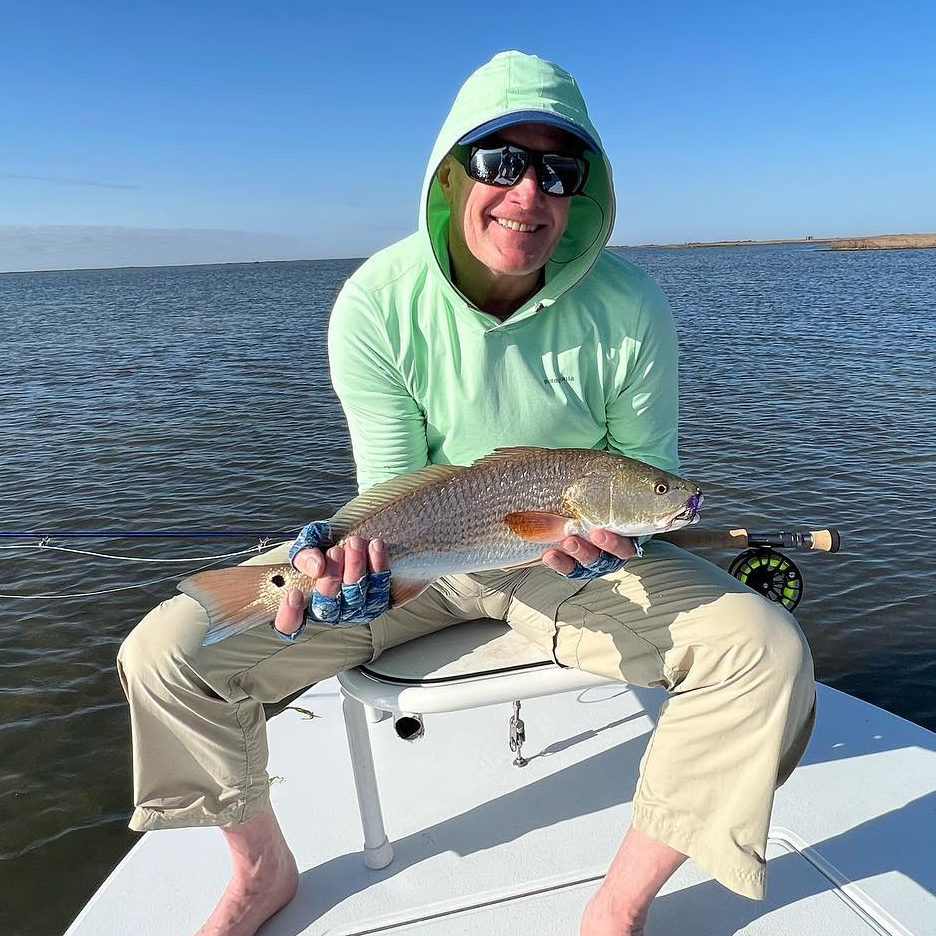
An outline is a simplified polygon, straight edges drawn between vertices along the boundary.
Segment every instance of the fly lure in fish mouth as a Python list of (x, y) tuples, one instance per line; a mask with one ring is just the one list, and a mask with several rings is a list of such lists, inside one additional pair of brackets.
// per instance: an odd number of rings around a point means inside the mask
[(703, 495), (700, 493), (691, 495), (686, 504), (685, 513), (676, 519), (688, 519), (690, 522), (696, 518), (699, 512), (699, 509), (703, 501)]
[(703, 496), (700, 492), (690, 496), (687, 500), (683, 508), (675, 515), (671, 518), (670, 525), (684, 520), (687, 524), (696, 522), (698, 518), (699, 509), (703, 501)]

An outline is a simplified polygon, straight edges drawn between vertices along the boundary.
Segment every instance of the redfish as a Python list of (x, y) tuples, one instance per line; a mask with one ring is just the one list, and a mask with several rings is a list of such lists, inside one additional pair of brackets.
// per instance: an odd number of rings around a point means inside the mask
[[(414, 598), (441, 576), (529, 564), (570, 534), (584, 535), (599, 528), (634, 537), (675, 530), (696, 521), (702, 498), (698, 485), (638, 460), (600, 450), (517, 447), (500, 449), (468, 466), (435, 465), (406, 473), (370, 489), (341, 508), (330, 521), (332, 545), (341, 545), (349, 535), (385, 541), (391, 576), (390, 607), (397, 607)], [(273, 621), (285, 592), (296, 587), (309, 599), (316, 581), (285, 564), (244, 566), (201, 572), (182, 581), (177, 588), (203, 605), (210, 619), (205, 645)]]

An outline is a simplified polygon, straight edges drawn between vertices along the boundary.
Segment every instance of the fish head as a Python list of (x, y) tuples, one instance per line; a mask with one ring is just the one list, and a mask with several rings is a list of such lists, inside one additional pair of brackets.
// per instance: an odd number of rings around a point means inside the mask
[(620, 535), (641, 536), (675, 530), (697, 521), (702, 495), (698, 485), (669, 472), (633, 459), (613, 455), (596, 463), (588, 472), (577, 478), (565, 489), (563, 501), (564, 512), (578, 520), (585, 532), (596, 528), (607, 529)]

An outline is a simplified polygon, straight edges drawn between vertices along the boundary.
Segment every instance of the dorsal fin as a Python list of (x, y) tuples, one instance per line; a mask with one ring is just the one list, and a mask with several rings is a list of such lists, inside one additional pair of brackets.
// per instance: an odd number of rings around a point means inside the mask
[(514, 446), (510, 447), (500, 447), (496, 449), (491, 453), (472, 462), (472, 466), (476, 466), (484, 463), (511, 459), (519, 456), (557, 450), (536, 446)]
[(338, 511), (330, 521), (332, 538), (337, 541), (347, 536), (350, 531), (372, 515), (388, 506), (395, 501), (430, 483), (447, 479), (464, 470), (462, 466), (446, 465), (433, 465), (408, 472), (377, 485), (350, 501)]

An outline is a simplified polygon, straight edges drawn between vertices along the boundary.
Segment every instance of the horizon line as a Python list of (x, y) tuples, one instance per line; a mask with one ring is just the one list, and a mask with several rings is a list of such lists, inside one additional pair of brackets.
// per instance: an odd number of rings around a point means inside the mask
[[(664, 243), (648, 243), (633, 245), (607, 245), (602, 249), (619, 250), (656, 249), (682, 249), (703, 247), (776, 245), (791, 244), (830, 243), (836, 240), (865, 240), (888, 237), (936, 237), (936, 234), (903, 234), (837, 236), (788, 238), (723, 240), (705, 242), (697, 241), (688, 241)], [(119, 266), (89, 267), (70, 267), (41, 269), (0, 271), (0, 276), (13, 275), (30, 275), (61, 272), (96, 272), (119, 270), (184, 268), (310, 262), (332, 262), (342, 260), (367, 260), (367, 256), (350, 256), (346, 257), (311, 258), (283, 258), (271, 260), (248, 260), (193, 263), (134, 264)]]

